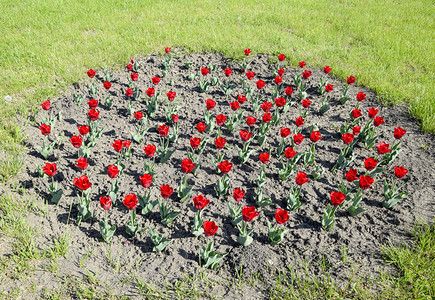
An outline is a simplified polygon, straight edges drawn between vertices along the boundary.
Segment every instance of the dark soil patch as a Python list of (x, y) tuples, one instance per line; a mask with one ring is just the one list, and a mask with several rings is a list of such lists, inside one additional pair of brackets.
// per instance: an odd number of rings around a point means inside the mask
[[(83, 274), (85, 268), (97, 274), (120, 293), (134, 295), (138, 293), (130, 284), (119, 285), (119, 281), (133, 275), (154, 282), (177, 279), (201, 269), (198, 263), (199, 250), (209, 241), (214, 240), (216, 251), (229, 253), (220, 267), (223, 273), (211, 272), (210, 276), (235, 276), (235, 268), (243, 267), (243, 276), (248, 277), (258, 272), (265, 278), (272, 277), (271, 269), (292, 266), (298, 268), (300, 261), (307, 261), (315, 274), (320, 272), (319, 264), (312, 263), (327, 258), (326, 268), (340, 284), (347, 283), (350, 267), (342, 263), (343, 248), (354, 263), (362, 263), (357, 276), (373, 276), (392, 269), (381, 261), (381, 246), (386, 243), (400, 244), (409, 241), (408, 233), (416, 222), (431, 222), (435, 214), (434, 199), (435, 177), (433, 136), (423, 134), (404, 107), (380, 107), (375, 92), (353, 85), (349, 91), (351, 99), (346, 105), (340, 105), (338, 101), (343, 83), (329, 76), (330, 83), (334, 85), (330, 109), (324, 117), (318, 114), (322, 99), (315, 89), (324, 71), (312, 70), (313, 76), (307, 80), (310, 86), (308, 98), (313, 102), (303, 128), (304, 142), (295, 148), (299, 153), (308, 150), (311, 144), (309, 137), (309, 126), (314, 123), (318, 125), (323, 139), (317, 143), (316, 162), (327, 169), (323, 179), (315, 181), (309, 176), (310, 182), (303, 186), (301, 199), (305, 204), (299, 210), (290, 213), (290, 221), (282, 226), (288, 229), (284, 242), (274, 247), (268, 243), (266, 219), (273, 221), (275, 206), (285, 208), (284, 200), (294, 183), (296, 173), (283, 183), (277, 176), (278, 159), (273, 156), (266, 168), (267, 181), (263, 188), (264, 195), (272, 198), (274, 206), (260, 209), (260, 215), (248, 225), (254, 228), (252, 245), (245, 248), (236, 243), (238, 232), (231, 224), (227, 201), (235, 202), (232, 197), (218, 198), (212, 188), (221, 176), (215, 174), (208, 155), (216, 153), (212, 135), (198, 133), (194, 126), (203, 119), (204, 101), (209, 98), (218, 103), (212, 115), (232, 113), (220, 86), (211, 87), (208, 92), (199, 93), (197, 80), (189, 81), (185, 78), (193, 71), (200, 73), (200, 68), (212, 63), (218, 66), (214, 74), (223, 81), (227, 81), (222, 68), (231, 67), (234, 71), (232, 77), (240, 78), (238, 65), (217, 54), (197, 54), (174, 58), (170, 72), (155, 88), (162, 93), (160, 103), (167, 103), (165, 94), (170, 90), (177, 92), (180, 119), (179, 123), (180, 137), (173, 145), (177, 150), (168, 163), (156, 165), (156, 174), (151, 188), (153, 199), (160, 196), (159, 185), (166, 184), (177, 187), (183, 174), (180, 168), (181, 159), (188, 157), (186, 151), (191, 136), (209, 138), (197, 176), (188, 175), (189, 181), (194, 186), (193, 195), (203, 194), (212, 201), (203, 214), (203, 220), (214, 220), (220, 228), (216, 236), (195, 238), (189, 233), (195, 211), (191, 200), (181, 204), (174, 193), (170, 201), (174, 209), (182, 212), (171, 229), (161, 225), (157, 206), (149, 217), (137, 216), (141, 229), (150, 225), (160, 233), (173, 239), (172, 244), (161, 254), (152, 253), (152, 244), (147, 231), (133, 241), (123, 232), (130, 215), (122, 204), (110, 210), (110, 223), (118, 226), (111, 247), (100, 239), (98, 224), (105, 212), (99, 207), (98, 198), (109, 190), (111, 181), (106, 172), (108, 166), (115, 163), (116, 157), (111, 144), (116, 139), (130, 140), (135, 120), (127, 114), (126, 94), (128, 71), (115, 73), (110, 91), (116, 99), (110, 111), (99, 105), (101, 124), (105, 130), (92, 155), (87, 173), (92, 183), (92, 208), (95, 212), (95, 221), (76, 225), (77, 201), (71, 181), (80, 174), (74, 166), (78, 154), (67, 139), (61, 149), (55, 149), (50, 161), (57, 163), (64, 195), (59, 205), (48, 205), (45, 216), (31, 216), (30, 223), (39, 228), (41, 245), (51, 242), (53, 237), (67, 232), (71, 237), (69, 257), (60, 261), (60, 274)], [(394, 127), (400, 126), (408, 131), (402, 139), (402, 152), (383, 174), (377, 176), (375, 184), (365, 192), (362, 204), (366, 211), (353, 219), (345, 210), (337, 211), (335, 227), (329, 232), (320, 229), (323, 212), (329, 201), (329, 194), (344, 178), (344, 170), (332, 174), (330, 170), (344, 145), (337, 128), (348, 119), (348, 113), (356, 103), (355, 97), (360, 90), (368, 96), (360, 106), (366, 121), (368, 107), (376, 106), (387, 123), (377, 128), (378, 142), (395, 143), (393, 135)], [(250, 145), (256, 149), (245, 166), (240, 165), (234, 145), (241, 145), (238, 129), (249, 129), (245, 122), (231, 135), (224, 128), (223, 133), (232, 149), (225, 151), (225, 157), (235, 164), (230, 174), (231, 188), (240, 187), (248, 192), (241, 204), (254, 205), (256, 188), (254, 182), (260, 171), (262, 164), (257, 157), (260, 153), (277, 147), (280, 140), (279, 127), (290, 127), (293, 133), (296, 128), (294, 120), (300, 113), (301, 105), (298, 101), (282, 119), (281, 124), (272, 130), (262, 148), (255, 141)], [(78, 84), (64, 95), (52, 100), (54, 112), (62, 111), (65, 120), (57, 123), (53, 136), (78, 134), (77, 126), (86, 124), (87, 105), (85, 100), (80, 109), (73, 100), (73, 92), (88, 95), (90, 80)], [(145, 157), (142, 147), (147, 144), (159, 145), (155, 124), (164, 120), (163, 104), (156, 117), (149, 122), (151, 127), (144, 143), (140, 145), (133, 143), (133, 157), (127, 164), (127, 170), (120, 180), (120, 199), (130, 193), (145, 194), (137, 178), (144, 173), (143, 164)], [(46, 192), (44, 180), (36, 176), (36, 165), (42, 165), (44, 161), (35, 150), (43, 142), (38, 127), (29, 127), (29, 153), (22, 177), (26, 187), (32, 187), (43, 196)], [(390, 179), (394, 176), (393, 165), (402, 166), (410, 170), (403, 181), (410, 196), (390, 210), (382, 208), (384, 178)], [(144, 59), (139, 71), (138, 85), (144, 98), (146, 89), (153, 87), (150, 78), (156, 75), (162, 77), (161, 57), (153, 55)], [(251, 84), (260, 78), (266, 82), (265, 90), (268, 98), (272, 91), (275, 65), (268, 64), (268, 55), (257, 55), (249, 68), (257, 74)], [(369, 150), (357, 146), (357, 157), (351, 167), (364, 172), (363, 159), (376, 154), (376, 147)], [(293, 83), (291, 74), (300, 73), (301, 69), (287, 69), (283, 77), (286, 86)], [(97, 99), (103, 101), (107, 93), (100, 84)], [(133, 103), (136, 110), (147, 111), (142, 100)], [(238, 86), (232, 93), (230, 98), (233, 102), (243, 90)], [(252, 114), (247, 101), (242, 107), (245, 117)], [(39, 279), (42, 283), (53, 275), (41, 271)], [(312, 169), (299, 162), (299, 170), (310, 174)], [(187, 70), (184, 65), (185, 60), (194, 61), (192, 69)], [(80, 263), (84, 255), (92, 252), (82, 269)], [(104, 72), (98, 71), (96, 77), (101, 80)], [(253, 115), (261, 120), (262, 110)], [(73, 207), (67, 224), (71, 203)], [(119, 270), (114, 272), (119, 259)]]

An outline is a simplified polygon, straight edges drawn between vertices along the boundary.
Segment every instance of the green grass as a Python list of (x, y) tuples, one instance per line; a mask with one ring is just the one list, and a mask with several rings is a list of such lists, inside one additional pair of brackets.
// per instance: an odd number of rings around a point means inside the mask
[(397, 278), (387, 275), (386, 281), (390, 283), (389, 287), (384, 290), (385, 297), (390, 298), (435, 299), (435, 226), (423, 225), (419, 225), (414, 228), (414, 242), (412, 246), (404, 245), (399, 247), (391, 245), (383, 249), (385, 262), (393, 264), (398, 267), (400, 274)]
[[(35, 227), (28, 224), (27, 217), (31, 212), (38, 213), (44, 213), (35, 204), (35, 199), (28, 198), (23, 199), (14, 192), (4, 192), (0, 197), (0, 234), (8, 239), (7, 244), (11, 245), (10, 253), (4, 256), (0, 256), (0, 270), (2, 274), (1, 280), (3, 276), (16, 279), (28, 276), (35, 270), (35, 266), (33, 262), (36, 260), (47, 260), (49, 268), (55, 266), (57, 257), (67, 257), (67, 253), (70, 241), (70, 237), (65, 233), (59, 237), (53, 237), (52, 245), (47, 246), (37, 245), (36, 239), (38, 235), (38, 231)], [(23, 194), (25, 193), (24, 188), (17, 188), (14, 190)]]
[[(122, 68), (131, 56), (146, 55), (152, 52), (162, 53), (165, 46), (180, 47), (187, 52), (215, 51), (236, 59), (243, 57), (242, 49), (250, 47), (255, 53), (286, 54), (292, 67), (304, 59), (311, 68), (320, 68), (327, 64), (332, 66), (334, 75), (343, 79), (351, 74), (357, 77), (357, 83), (373, 89), (385, 104), (405, 103), (426, 132), (435, 132), (435, 89), (434, 24), (435, 6), (433, 1), (329, 1), (301, 0), (284, 3), (280, 1), (137, 1), (42, 1), (22, 1), (2, 0), (0, 6), (0, 98), (0, 182), (4, 183), (19, 174), (24, 153), (25, 125), (21, 120), (34, 112), (40, 102), (60, 93), (73, 83), (86, 78), (86, 69), (107, 67)], [(435, 235), (433, 226), (417, 228), (415, 245), (411, 247), (390, 247), (385, 249), (386, 259), (400, 269), (400, 277), (384, 276), (379, 284), (385, 285), (382, 295), (390, 298), (407, 298), (408, 293), (417, 298), (434, 297), (434, 263)], [(35, 244), (35, 231), (25, 222), (28, 211), (34, 209), (29, 201), (17, 201), (12, 195), (0, 195), (0, 224), (2, 234), (12, 240), (13, 255), (0, 259), (0, 268), (6, 275), (15, 278), (25, 276), (33, 269), (32, 260), (49, 259), (66, 255), (69, 241), (66, 235), (58, 238), (49, 249), (40, 249)], [(316, 295), (331, 297), (340, 293), (331, 282), (294, 277), (289, 270), (286, 275), (281, 274), (271, 292), (284, 293), (288, 299)], [(83, 285), (83, 293), (93, 295), (92, 286)], [(182, 282), (171, 288), (175, 293), (182, 293)], [(5, 103), (5, 95), (13, 95), (13, 103)], [(48, 263), (51, 269), (56, 269), (56, 263)]]
[(5, 0), (0, 3), (1, 14), (0, 61), (0, 93), (2, 97), (7, 94), (21, 96), (27, 100), (42, 100), (55, 94), (79, 79), (84, 78), (86, 69), (125, 63), (129, 57), (154, 51), (162, 53), (164, 46), (182, 47), (189, 51), (216, 51), (235, 58), (242, 57), (242, 49), (249, 47), (257, 53), (287, 53), (292, 65), (303, 59), (312, 67), (332, 66), (334, 74), (341, 78), (351, 75), (357, 76), (358, 83), (374, 89), (383, 100), (394, 103), (409, 101), (412, 113), (421, 120), (423, 128), (435, 132), (434, 42), (435, 33), (433, 19), (435, 8), (433, 1), (353, 1), (292, 1), (285, 4), (281, 1), (115, 1), (19, 1)]

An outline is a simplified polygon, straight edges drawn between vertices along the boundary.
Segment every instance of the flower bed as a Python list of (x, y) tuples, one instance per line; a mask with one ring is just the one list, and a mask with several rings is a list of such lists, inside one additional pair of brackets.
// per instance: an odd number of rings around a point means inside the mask
[[(386, 111), (373, 106), (375, 94), (357, 87), (355, 79), (350, 75), (346, 83), (339, 83), (329, 76), (330, 67), (315, 72), (302, 62), (299, 69), (288, 69), (284, 55), (278, 56), (273, 63), (267, 64), (264, 56), (247, 55), (240, 65), (222, 60), (197, 57), (194, 63), (188, 58), (173, 57), (170, 50), (163, 59), (154, 56), (147, 60), (131, 62), (121, 74), (88, 70), (90, 81), (79, 85), (73, 93), (53, 103), (53, 107), (44, 101), (41, 117), (45, 117), (44, 125), (40, 124), (40, 131), (31, 142), (35, 148), (42, 146), (36, 157), (39, 164), (37, 188), (44, 193), (48, 202), (59, 203), (54, 211), (69, 215), (68, 225), (86, 229), (86, 238), (115, 243), (129, 241), (141, 252), (164, 252), (173, 262), (181, 258), (190, 260), (189, 267), (199, 263), (205, 267), (217, 268), (221, 259), (236, 263), (242, 252), (249, 257), (251, 266), (256, 255), (261, 256), (252, 270), (264, 268), (268, 260), (285, 261), (290, 248), (300, 252), (321, 254), (338, 241), (352, 249), (361, 248), (367, 233), (384, 226), (410, 209), (410, 204), (403, 206), (411, 183), (397, 191), (398, 187), (408, 181), (406, 157), (409, 145), (400, 144), (407, 138), (407, 127), (385, 116)], [(161, 259), (154, 255), (151, 259), (157, 268)], [(367, 238), (371, 246), (379, 235)]]

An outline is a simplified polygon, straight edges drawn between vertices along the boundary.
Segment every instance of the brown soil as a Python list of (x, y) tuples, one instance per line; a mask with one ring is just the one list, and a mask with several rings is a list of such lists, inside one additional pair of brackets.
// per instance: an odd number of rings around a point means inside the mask
[[(330, 76), (328, 81), (335, 86), (331, 96), (331, 108), (323, 117), (317, 113), (322, 99), (316, 87), (324, 71), (312, 70), (313, 76), (309, 78), (309, 99), (313, 102), (303, 128), (304, 142), (295, 148), (299, 153), (308, 150), (311, 145), (309, 138), (309, 126), (314, 123), (318, 125), (323, 139), (316, 143), (316, 163), (325, 167), (325, 176), (317, 182), (309, 176), (310, 181), (303, 186), (301, 198), (305, 204), (295, 212), (290, 212), (290, 221), (280, 227), (288, 229), (284, 242), (276, 246), (269, 245), (267, 234), (267, 219), (273, 222), (276, 207), (285, 208), (284, 200), (294, 183), (296, 174), (291, 175), (285, 183), (279, 179), (275, 168), (280, 166), (278, 159), (272, 155), (270, 163), (266, 166), (267, 181), (263, 188), (264, 195), (272, 199), (274, 206), (260, 209), (260, 215), (248, 225), (254, 228), (252, 244), (245, 248), (237, 243), (238, 230), (231, 225), (227, 202), (235, 203), (232, 197), (218, 198), (213, 186), (221, 176), (216, 174), (208, 156), (216, 153), (212, 135), (198, 133), (194, 126), (203, 119), (204, 101), (209, 98), (218, 103), (212, 115), (232, 113), (220, 86), (211, 87), (206, 93), (199, 93), (198, 80), (189, 81), (185, 78), (194, 70), (201, 77), (200, 68), (212, 63), (218, 66), (214, 74), (225, 82), (223, 68), (230, 67), (234, 70), (232, 78), (240, 78), (238, 64), (217, 54), (195, 54), (173, 58), (171, 71), (155, 88), (162, 92), (160, 112), (150, 122), (150, 129), (143, 144), (132, 143), (133, 157), (127, 164), (127, 171), (119, 178), (120, 186), (119, 199), (130, 193), (144, 194), (145, 189), (140, 185), (139, 176), (144, 174), (143, 162), (146, 158), (142, 147), (146, 144), (158, 144), (159, 135), (154, 125), (165, 120), (163, 106), (167, 105), (166, 94), (169, 90), (177, 92), (180, 119), (179, 123), (180, 137), (171, 146), (178, 150), (166, 164), (156, 164), (156, 175), (151, 187), (153, 199), (160, 196), (159, 185), (168, 184), (176, 189), (183, 174), (180, 168), (181, 159), (185, 158), (190, 136), (209, 138), (197, 176), (189, 175), (189, 182), (193, 187), (193, 195), (203, 194), (212, 201), (203, 213), (203, 220), (214, 220), (220, 228), (215, 236), (195, 238), (190, 232), (195, 211), (192, 200), (181, 204), (174, 193), (170, 200), (174, 209), (182, 212), (171, 228), (161, 225), (157, 206), (148, 217), (136, 216), (141, 228), (151, 227), (174, 240), (162, 254), (152, 252), (153, 247), (147, 230), (134, 240), (125, 234), (125, 225), (129, 218), (129, 212), (122, 204), (110, 210), (110, 223), (118, 227), (111, 246), (102, 241), (97, 223), (105, 215), (98, 202), (99, 197), (106, 194), (112, 180), (106, 175), (107, 167), (116, 162), (116, 154), (110, 144), (116, 139), (131, 140), (130, 134), (136, 121), (127, 112), (126, 91), (128, 72), (124, 70), (115, 73), (110, 92), (116, 100), (110, 110), (99, 105), (101, 124), (105, 130), (91, 156), (87, 174), (92, 182), (91, 207), (95, 214), (94, 220), (76, 224), (77, 200), (72, 182), (80, 173), (74, 166), (78, 151), (68, 142), (69, 137), (78, 134), (76, 126), (86, 124), (87, 105), (85, 100), (79, 109), (73, 99), (73, 91), (87, 95), (91, 80), (79, 83), (65, 94), (52, 100), (52, 109), (55, 113), (62, 111), (65, 120), (58, 122), (52, 136), (66, 135), (65, 144), (54, 151), (48, 161), (57, 163), (59, 173), (55, 177), (64, 190), (64, 195), (58, 206), (48, 205), (45, 216), (31, 215), (29, 222), (40, 229), (39, 246), (51, 243), (53, 238), (66, 232), (72, 237), (67, 258), (60, 259), (59, 275), (83, 276), (85, 268), (97, 275), (118, 294), (140, 298), (140, 292), (134, 288), (134, 282), (119, 283), (133, 275), (158, 285), (164, 281), (182, 278), (184, 274), (194, 274), (201, 268), (198, 263), (199, 251), (208, 241), (215, 240), (215, 251), (228, 253), (217, 271), (207, 272), (212, 278), (233, 277), (237, 268), (243, 267), (243, 276), (248, 277), (257, 272), (266, 279), (272, 276), (270, 269), (285, 269), (288, 265), (299, 269), (301, 261), (307, 261), (314, 274), (320, 273), (320, 267), (314, 263), (326, 257), (328, 270), (341, 286), (347, 283), (350, 267), (342, 263), (342, 251), (345, 247), (347, 254), (354, 263), (362, 262), (357, 276), (376, 276), (381, 272), (394, 270), (381, 261), (381, 247), (387, 243), (399, 244), (409, 241), (409, 233), (416, 222), (432, 222), (435, 213), (434, 200), (435, 177), (433, 137), (422, 132), (404, 107), (381, 107), (373, 91), (354, 85), (350, 87), (349, 94), (352, 100), (342, 106), (338, 101), (343, 83)], [(330, 232), (321, 229), (323, 212), (329, 201), (329, 194), (344, 178), (344, 169), (333, 174), (331, 170), (340, 151), (344, 146), (337, 128), (348, 119), (348, 113), (356, 104), (355, 95), (362, 90), (368, 97), (360, 106), (366, 121), (368, 107), (376, 106), (387, 123), (377, 128), (378, 142), (395, 143), (393, 132), (395, 127), (400, 126), (408, 131), (402, 139), (403, 150), (392, 164), (383, 173), (378, 175), (372, 187), (364, 193), (362, 204), (366, 211), (356, 217), (350, 217), (344, 208), (336, 212), (336, 224)], [(282, 119), (280, 125), (272, 129), (264, 145), (260, 148), (256, 141), (250, 144), (256, 149), (246, 165), (240, 166), (235, 145), (242, 146), (237, 130), (249, 128), (244, 122), (233, 134), (223, 129), (223, 135), (231, 149), (225, 150), (225, 157), (235, 165), (229, 174), (231, 192), (236, 186), (248, 191), (241, 204), (254, 205), (256, 187), (254, 182), (260, 171), (262, 164), (257, 157), (260, 153), (277, 147), (280, 140), (279, 128), (284, 126), (296, 131), (295, 117), (299, 116), (301, 105), (298, 101)], [(35, 149), (43, 142), (39, 130), (37, 126), (28, 128), (29, 153), (22, 176), (24, 185), (40, 194), (39, 202), (48, 197), (44, 179), (38, 177), (35, 165), (46, 163)], [(383, 180), (394, 177), (393, 165), (402, 166), (410, 170), (402, 181), (409, 196), (390, 210), (383, 208)], [(152, 55), (142, 60), (137, 83), (144, 98), (154, 75), (162, 76), (161, 57)], [(256, 73), (252, 84), (260, 78), (266, 82), (266, 94), (271, 95), (276, 65), (267, 63), (270, 56), (259, 55), (254, 57), (250, 69)], [(39, 289), (54, 288), (59, 285), (50, 272), (38, 271), (35, 279)], [(357, 157), (351, 166), (362, 174), (364, 169), (363, 159), (376, 154), (376, 147), (369, 150), (356, 146)], [(98, 100), (103, 101), (107, 93), (102, 86), (103, 71), (98, 71), (96, 77), (99, 84)], [(288, 68), (283, 77), (285, 86), (294, 84), (291, 75), (302, 70)], [(119, 260), (121, 268), (117, 274), (107, 254), (111, 251), (113, 261)], [(136, 110), (146, 111), (144, 100), (133, 103)], [(252, 114), (247, 101), (241, 106), (245, 117)], [(257, 289), (247, 289), (245, 297), (259, 297)], [(242, 91), (240, 85), (230, 94), (233, 102)], [(299, 170), (310, 174), (313, 168), (299, 163)], [(185, 60), (194, 61), (192, 69), (188, 70), (184, 67)], [(92, 254), (81, 267), (80, 262), (86, 253)], [(253, 115), (260, 119), (262, 110)], [(215, 291), (229, 297), (226, 291)]]

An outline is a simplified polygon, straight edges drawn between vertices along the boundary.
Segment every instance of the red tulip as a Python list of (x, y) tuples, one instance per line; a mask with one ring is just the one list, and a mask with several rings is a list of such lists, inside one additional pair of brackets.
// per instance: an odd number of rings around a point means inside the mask
[(374, 169), (376, 166), (378, 162), (377, 160), (370, 157), (364, 160), (365, 168), (370, 171)]
[(325, 87), (325, 91), (329, 93), (330, 92), (333, 90), (333, 85), (329, 84), (328, 83)]
[(161, 193), (161, 196), (165, 199), (169, 198), (172, 194), (173, 192), (173, 188), (168, 185), (161, 185), (160, 189)]
[(288, 128), (282, 127), (280, 130), (280, 134), (282, 138), (284, 138), (290, 135), (291, 133), (290, 129)]
[(83, 126), (79, 126), (77, 127), (80, 134), (80, 135), (84, 136), (89, 132), (90, 128), (90, 127), (85, 125)]
[(240, 107), (240, 106), (239, 102), (235, 101), (234, 102), (230, 102), (231, 109), (234, 111), (238, 110)]
[(304, 99), (302, 102), (302, 106), (305, 108), (307, 108), (313, 103), (308, 99)]
[(127, 140), (123, 140), (125, 141), (122, 141), (123, 147), (128, 148), (131, 146), (131, 142)]
[(176, 92), (170, 91), (169, 90), (167, 94), (166, 94), (168, 98), (168, 99), (170, 102), (174, 101), (174, 100), (176, 96)]
[(203, 224), (204, 232), (206, 236), (212, 236), (217, 232), (218, 228), (218, 226), (214, 223), (216, 222), (210, 221), (204, 221)]
[(245, 73), (247, 74), (246, 75), (249, 80), (252, 80), (254, 78), (255, 74), (255, 72), (249, 71)]
[(246, 121), (247, 125), (251, 127), (256, 123), (257, 119), (255, 117), (249, 116), (248, 116)]
[(94, 99), (91, 99), (87, 101), (88, 104), (90, 109), (95, 109), (98, 105), (98, 101)]
[(205, 208), (210, 202), (210, 201), (201, 194), (200, 195), (196, 197), (194, 195), (193, 199), (194, 205), (196, 209), (201, 210)]
[(190, 142), (192, 149), (197, 149), (199, 146), (201, 142), (201, 138), (191, 137), (190, 140)]
[(84, 170), (88, 167), (88, 163), (86, 158), (85, 157), (81, 157), (79, 159), (78, 157), (76, 164), (74, 165), (82, 170)]
[(114, 143), (111, 144), (115, 151), (117, 152), (121, 152), (121, 151), (123, 147), (122, 141), (120, 140), (115, 140)]
[(171, 49), (170, 47), (165, 47), (165, 52), (168, 53), (172, 50)]
[(257, 216), (259, 215), (259, 212), (256, 211), (254, 206), (249, 207), (245, 205), (242, 209), (242, 217), (245, 222), (248, 222), (252, 220)]
[(379, 111), (380, 110), (378, 110), (373, 107), (368, 110), (368, 114), (369, 118), (374, 118), (377, 114)]
[(143, 176), (139, 176), (140, 181), (143, 187), (148, 188), (149, 188), (152, 182), (153, 178), (154, 177), (150, 174), (144, 174)]
[(335, 192), (336, 191), (331, 191), (330, 195), (331, 199), (331, 202), (333, 206), (337, 206), (341, 205), (346, 198), (346, 194), (345, 196), (341, 191)]
[(240, 95), (238, 95), (237, 101), (241, 104), (242, 104), (247, 100), (246, 96)]
[(112, 84), (110, 82), (106, 81), (103, 83), (104, 88), (107, 90), (109, 90), (110, 89)]
[(50, 134), (51, 130), (51, 126), (45, 124), (41, 124), (39, 127), (39, 128), (41, 131), (42, 135), (46, 136)]
[(362, 116), (361, 111), (359, 109), (355, 108), (353, 109), (351, 114), (354, 119), (355, 119)]
[(131, 64), (127, 64), (129, 65), (126, 65), (127, 70), (130, 71), (133, 69), (133, 65)]
[(248, 48), (249, 49), (244, 49), (244, 52), (246, 56), (249, 56), (251, 52), (252, 51)]
[(310, 135), (310, 140), (314, 143), (318, 141), (324, 137), (322, 137), (320, 136), (320, 132), (318, 131), (312, 131)]
[(296, 184), (301, 185), (302, 185), (310, 180), (306, 178), (306, 173), (302, 172), (298, 172), (297, 175), (296, 180)]
[(160, 82), (160, 78), (157, 76), (156, 76), (152, 78), (152, 82), (155, 86), (156, 85)]
[(306, 65), (307, 64), (303, 61), (299, 62), (299, 64), (300, 68), (304, 68)]
[(225, 161), (221, 161), (223, 162), (218, 163), (218, 167), (220, 171), (224, 174), (228, 174), (229, 172), (232, 168), (233, 164), (231, 162)]
[(383, 117), (376, 116), (373, 123), (374, 125), (374, 126), (378, 127), (380, 125), (385, 123), (384, 119), (383, 118)]
[(222, 137), (217, 138), (215, 140), (215, 144), (218, 149), (222, 149), (224, 148), (226, 143), (226, 139)]
[(408, 170), (403, 167), (398, 167), (396, 166), (394, 167), (395, 175), (398, 179), (399, 177), (399, 179), (404, 177), (408, 172)]
[(404, 135), (406, 132), (406, 130), (400, 127), (398, 127), (394, 129), (394, 135), (395, 139), (401, 139)]
[(256, 83), (258, 89), (262, 89), (265, 85), (265, 82), (262, 80), (258, 80)]
[(292, 91), (294, 91), (292, 87), (291, 88), (290, 86), (286, 88), (285, 91), (286, 95), (289, 96), (294, 92)]
[(285, 60), (286, 56), (283, 54), (279, 54), (278, 56), (278, 60), (281, 61)]
[(42, 109), (45, 110), (49, 110), (51, 105), (51, 104), (50, 100), (48, 100), (44, 101), (41, 105)]
[(70, 139), (70, 141), (75, 148), (80, 148), (82, 145), (82, 137), (80, 136), (72, 136)]
[(251, 137), (253, 133), (251, 132), (246, 131), (248, 130), (240, 130), (239, 132), (240, 138), (241, 136), (242, 141), (247, 142)]
[(202, 69), (201, 67), (201, 72), (203, 76), (207, 76), (205, 75), (209, 74), (210, 70), (208, 68), (204, 67)]
[(163, 125), (158, 126), (158, 131), (161, 137), (166, 137), (169, 132), (169, 126), (168, 126), (164, 124), (161, 124)]
[(108, 196), (103, 196), (101, 197), (100, 198), (100, 206), (105, 210), (111, 209), (110, 208), (112, 204), (112, 201), (110, 197)]
[(46, 163), (45, 166), (42, 167), (42, 170), (47, 176), (52, 177), (56, 174), (57, 170), (57, 166), (56, 163)]
[(278, 71), (278, 75), (280, 76), (284, 76), (283, 75), (285, 72), (286, 71), (282, 68), (281, 67)]
[(275, 83), (276, 85), (280, 85), (282, 82), (282, 77), (278, 75), (278, 76), (275, 77)]
[(312, 72), (307, 70), (304, 70), (302, 74), (302, 75), (304, 79), (308, 79), (312, 74)]
[(127, 195), (126, 195), (123, 201), (123, 204), (130, 210), (134, 210), (138, 206), (139, 202), (137, 197), (136, 194), (132, 193)]
[(92, 185), (89, 181), (88, 177), (86, 175), (82, 175), (82, 176), (78, 178), (74, 178), (73, 183), (77, 188), (83, 191), (86, 190), (92, 186)]
[(156, 151), (156, 147), (157, 146), (149, 144), (151, 145), (148, 145), (144, 147), (143, 148), (144, 151), (148, 157), (153, 157)]
[(264, 114), (262, 118), (262, 121), (265, 123), (269, 123), (271, 121), (272, 117), (272, 115), (268, 112), (264, 113)]
[(136, 119), (137, 120), (141, 120), (143, 117), (143, 113), (139, 111), (135, 112), (133, 113), (135, 114), (133, 114)]
[(175, 124), (178, 123), (179, 117), (178, 115), (174, 114), (170, 117), (172, 118), (172, 122)]
[(192, 172), (192, 171), (196, 166), (191, 159), (189, 159), (185, 158), (184, 160), (183, 158), (181, 165), (181, 169), (184, 173), (188, 173)]
[(270, 158), (270, 157), (269, 153), (265, 152), (263, 153), (262, 153), (257, 157), (265, 164), (267, 164), (269, 162)]
[(216, 116), (216, 121), (217, 125), (221, 126), (226, 122), (227, 118), (227, 117), (222, 114)]
[(301, 127), (304, 123), (304, 118), (301, 116), (300, 116), (295, 119), (295, 123), (297, 127)]
[(99, 115), (100, 112), (95, 110), (96, 109), (92, 109), (88, 111), (88, 116), (90, 120), (95, 121), (98, 119)]
[(130, 148), (131, 144), (131, 142), (127, 140), (123, 140), (125, 141), (122, 141), (122, 147), (126, 148)]
[(216, 106), (216, 102), (210, 99), (208, 99), (205, 101), (207, 108), (207, 110), (211, 110)]
[(327, 74), (333, 69), (328, 66), (325, 66), (324, 69), (324, 73)]
[(265, 101), (265, 102), (262, 103), (261, 107), (264, 112), (270, 112), (271, 109), (273, 104), (270, 102)]
[(342, 135), (342, 139), (345, 145), (346, 144), (350, 144), (354, 139), (354, 135), (350, 133), (347, 133)]
[(347, 77), (347, 82), (350, 86), (351, 85), (355, 82), (355, 77), (351, 76), (349, 77)]
[(238, 188), (235, 188), (233, 191), (233, 199), (234, 197), (235, 201), (240, 202), (243, 198), (244, 197), (246, 192), (245, 191)]
[(288, 211), (277, 208), (275, 214), (275, 218), (278, 224), (282, 224), (286, 223), (289, 219)]
[(132, 73), (130, 76), (132, 81), (137, 81), (138, 79), (138, 74), (136, 73)]
[(283, 152), (288, 159), (292, 159), (297, 153), (292, 147), (287, 147), (285, 151), (283, 151)]
[(119, 172), (119, 170), (117, 166), (116, 165), (112, 165), (108, 167), (108, 171), (107, 171), (110, 178), (116, 178), (118, 176)]
[(346, 179), (348, 182), (352, 182), (357, 179), (357, 169), (350, 169), (346, 174)]
[(361, 175), (359, 179), (359, 185), (361, 189), (367, 189), (373, 184), (374, 180), (374, 179), (369, 176), (365, 176)]
[(359, 92), (356, 97), (357, 101), (361, 101), (360, 102), (365, 100), (366, 96), (366, 94), (362, 92)]
[(359, 126), (354, 126), (356, 127), (352, 127), (353, 133), (354, 135), (358, 135), (360, 133), (361, 129), (361, 127)]
[(126, 91), (126, 96), (129, 97), (131, 97), (133, 94), (133, 90), (129, 88), (127, 89), (126, 89), (125, 93)]
[(225, 67), (224, 72), (227, 77), (230, 77), (232, 73), (232, 72), (231, 68), (226, 68)]
[(206, 123), (200, 122), (199, 122), (196, 127), (197, 129), (200, 133), (204, 132), (207, 128), (208, 127), (204, 124)]
[(87, 75), (91, 78), (93, 78), (95, 76), (96, 72), (94, 70), (90, 69), (87, 71)]
[(304, 136), (300, 133), (293, 135), (293, 139), (295, 144), (297, 145), (301, 144), (304, 139)]
[(384, 143), (386, 142), (382, 142), (377, 144), (377, 150), (378, 154), (382, 154), (389, 153), (392, 151), (389, 148), (389, 144)]
[(286, 99), (282, 98), (284, 97), (278, 97), (280, 98), (275, 98), (275, 103), (277, 107), (282, 107), (286, 105)]
[(148, 88), (146, 92), (146, 93), (149, 97), (153, 97), (155, 94), (155, 89), (153, 88)]

